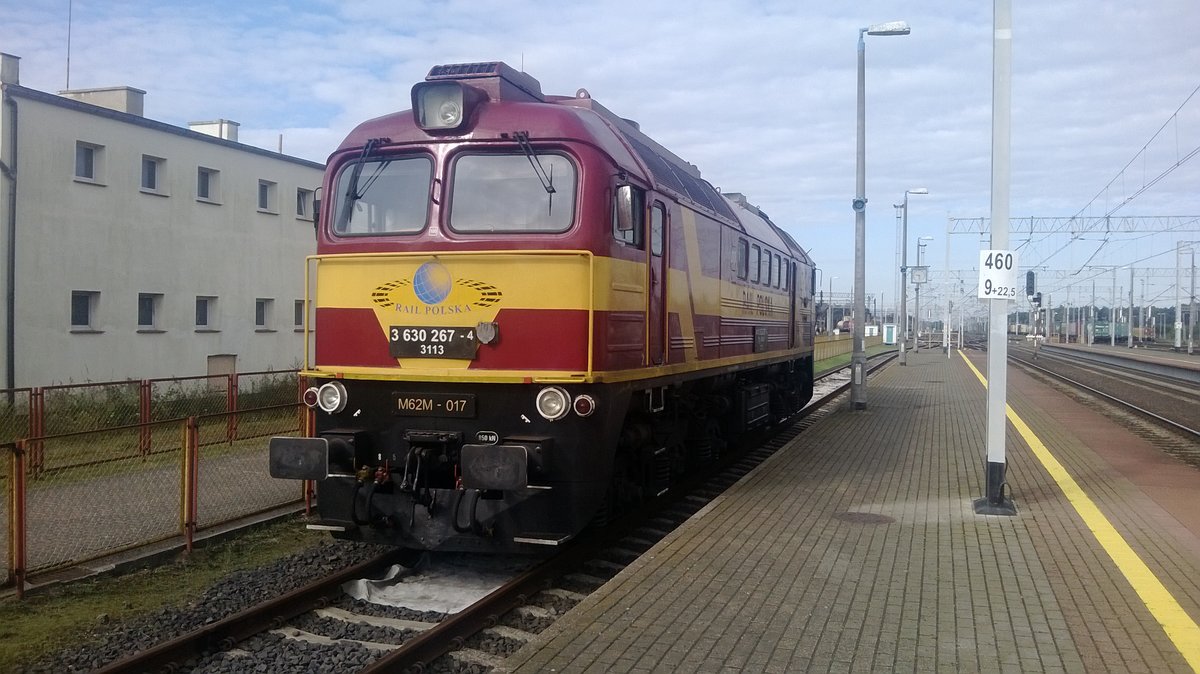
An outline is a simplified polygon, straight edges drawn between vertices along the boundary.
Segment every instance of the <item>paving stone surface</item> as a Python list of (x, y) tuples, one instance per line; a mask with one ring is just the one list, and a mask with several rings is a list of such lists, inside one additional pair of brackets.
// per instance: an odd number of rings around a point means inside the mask
[[(631, 565), (508, 661), (509, 671), (655, 672), (812, 671), (851, 672), (1190, 672), (1190, 666), (1050, 475), (1010, 425), (1007, 439), (1008, 482), (1019, 511), (1017, 517), (976, 516), (971, 503), (984, 493), (986, 390), (960, 356), (934, 352), (909, 353), (907, 366), (891, 365), (868, 381), (866, 410), (839, 409), (814, 425)], [(1008, 400), (1194, 621), (1200, 620), (1200, 520), (1200, 472), (1165, 456), (1121, 426), (1010, 367)], [(969, 356), (981, 372), (987, 368), (983, 354)]]

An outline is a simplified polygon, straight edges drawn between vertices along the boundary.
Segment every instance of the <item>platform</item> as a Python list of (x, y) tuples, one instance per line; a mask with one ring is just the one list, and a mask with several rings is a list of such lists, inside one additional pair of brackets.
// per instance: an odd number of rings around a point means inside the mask
[(1019, 513), (1014, 517), (975, 515), (972, 504), (984, 491), (986, 391), (971, 365), (983, 372), (986, 355), (922, 351), (870, 378), (865, 411), (853, 412), (846, 405), (817, 422), (508, 660), (509, 671), (1018, 672), (1190, 672), (1200, 667), (1200, 472), (1164, 455), (1122, 427), (1011, 367), (1007, 402), (1025, 429), (1010, 421), (1007, 441), (1008, 483)]
[(1188, 353), (1185, 345), (1181, 352), (1163, 348), (1149, 348), (1135, 347), (1131, 348), (1124, 344), (1113, 346), (1106, 343), (1094, 344), (1085, 344), (1046, 342), (1042, 348), (1065, 350), (1099, 354), (1108, 354), (1125, 359), (1178, 368), (1200, 371), (1200, 353)]

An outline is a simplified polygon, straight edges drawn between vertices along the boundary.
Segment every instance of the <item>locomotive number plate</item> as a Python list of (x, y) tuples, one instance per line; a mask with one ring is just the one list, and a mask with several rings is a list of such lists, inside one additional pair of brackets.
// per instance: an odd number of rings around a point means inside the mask
[(388, 334), (390, 355), (395, 358), (416, 357), (429, 358), (474, 359), (478, 344), (474, 328), (450, 327), (390, 326)]
[(439, 417), (454, 417), (473, 418), (476, 414), (476, 402), (474, 394), (393, 393), (395, 415), (406, 416)]

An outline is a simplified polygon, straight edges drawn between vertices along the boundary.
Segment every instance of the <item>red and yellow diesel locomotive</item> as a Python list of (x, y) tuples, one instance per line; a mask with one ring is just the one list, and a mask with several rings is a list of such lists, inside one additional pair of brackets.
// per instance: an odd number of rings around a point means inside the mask
[(420, 549), (513, 551), (562, 544), (590, 523), (660, 493), (689, 468), (714, 459), (733, 435), (783, 419), (811, 399), (813, 376), (813, 263), (794, 240), (739, 194), (720, 194), (697, 170), (580, 91), (573, 97), (543, 95), (538, 81), (499, 62), (437, 66), (412, 91), (412, 110), (370, 120), (355, 128), (329, 159), (317, 225), (317, 253), (306, 261), (311, 322), (304, 373), (313, 383), (304, 400), (314, 411), (313, 438), (272, 438), (269, 463), (273, 477), (317, 480), (319, 527), (342, 537)]

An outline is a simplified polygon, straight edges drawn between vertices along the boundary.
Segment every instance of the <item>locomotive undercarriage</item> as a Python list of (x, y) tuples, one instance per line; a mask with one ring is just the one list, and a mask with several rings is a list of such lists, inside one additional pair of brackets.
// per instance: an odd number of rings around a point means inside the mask
[(612, 478), (595, 521), (603, 523), (649, 499), (661, 495), (685, 475), (713, 462), (747, 438), (747, 432), (773, 425), (801, 410), (812, 396), (812, 359), (807, 358), (737, 374), (686, 382), (661, 389), (649, 389), (634, 394), (615, 449)]
[[(335, 415), (318, 411), (317, 438), (273, 438), (271, 445), (272, 476), (317, 480), (319, 520), (309, 526), (330, 530), (335, 537), (427, 550), (496, 551), (535, 551), (567, 541), (590, 523), (604, 523), (667, 490), (684, 475), (717, 459), (747, 432), (773, 424), (799, 410), (812, 394), (811, 359), (803, 359), (737, 373), (638, 390), (622, 385), (565, 386), (572, 395), (586, 394), (595, 401), (594, 413), (581, 417), (573, 413), (549, 422), (532, 411), (528, 385), (403, 384), (404, 394), (397, 394), (395, 382), (344, 381), (350, 405)], [(473, 416), (446, 417), (396, 415), (397, 399), (471, 400)]]

